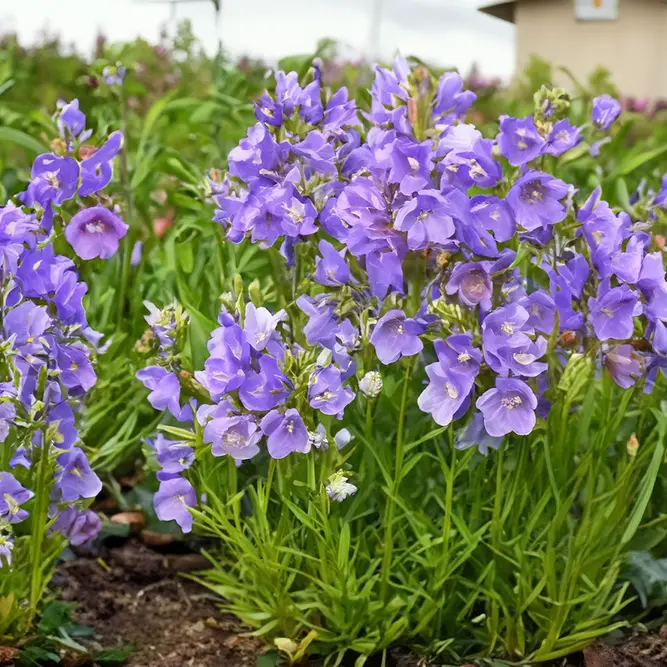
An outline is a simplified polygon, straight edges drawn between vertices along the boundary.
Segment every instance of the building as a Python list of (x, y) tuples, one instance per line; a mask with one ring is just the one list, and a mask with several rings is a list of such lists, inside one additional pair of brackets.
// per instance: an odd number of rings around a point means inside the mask
[[(667, 98), (667, 0), (506, 0), (481, 7), (480, 11), (516, 25), (516, 69), (521, 72), (534, 54), (556, 66), (564, 66), (580, 81), (585, 82), (590, 73), (602, 65), (611, 72), (613, 81), (623, 95), (650, 99)], [(570, 89), (572, 81), (564, 74), (556, 72), (556, 84)]]

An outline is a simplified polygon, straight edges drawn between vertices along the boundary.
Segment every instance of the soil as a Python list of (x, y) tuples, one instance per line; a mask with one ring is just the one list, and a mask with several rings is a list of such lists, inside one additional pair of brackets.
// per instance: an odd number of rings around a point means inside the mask
[(201, 586), (176, 574), (200, 570), (206, 566), (206, 561), (197, 555), (159, 553), (132, 539), (120, 547), (102, 552), (99, 558), (77, 558), (60, 566), (57, 582), (62, 586), (61, 598), (79, 603), (75, 616), (77, 622), (95, 628), (93, 648), (107, 649), (134, 646), (135, 650), (125, 664), (131, 667), (254, 667), (263, 648), (262, 641), (242, 635), (247, 632), (234, 617), (220, 613), (211, 596)]
[[(62, 599), (78, 602), (75, 621), (95, 628), (95, 635), (86, 642), (93, 651), (133, 646), (134, 650), (125, 664), (130, 667), (256, 667), (258, 658), (266, 651), (266, 645), (259, 639), (247, 636), (248, 628), (243, 627), (233, 616), (222, 613), (216, 603), (217, 599), (196, 583), (178, 575), (206, 568), (206, 560), (195, 554), (170, 553), (148, 547), (136, 538), (114, 548), (107, 547), (93, 557), (80, 557), (62, 564), (56, 578)], [(581, 653), (556, 663), (552, 667), (667, 667), (667, 625), (660, 632), (635, 634), (616, 646), (597, 644)], [(429, 662), (401, 649), (392, 652), (386, 667), (428, 667)], [(319, 667), (320, 663), (311, 662), (309, 667)], [(368, 667), (374, 667), (374, 661), (368, 661)], [(79, 661), (71, 665), (91, 664)]]

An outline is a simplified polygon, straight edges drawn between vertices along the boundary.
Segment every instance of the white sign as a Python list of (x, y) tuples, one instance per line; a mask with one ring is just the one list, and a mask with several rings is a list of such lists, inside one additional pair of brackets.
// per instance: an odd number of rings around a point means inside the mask
[(575, 0), (575, 15), (577, 20), (593, 21), (598, 20), (602, 21), (609, 20), (618, 20), (619, 0)]

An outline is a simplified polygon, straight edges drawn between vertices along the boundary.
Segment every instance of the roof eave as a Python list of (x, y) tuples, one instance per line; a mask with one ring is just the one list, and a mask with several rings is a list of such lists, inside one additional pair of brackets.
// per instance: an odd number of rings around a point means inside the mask
[(516, 0), (512, 1), (498, 2), (488, 5), (479, 8), (479, 11), (489, 15), (511, 23), (515, 23), (515, 10)]

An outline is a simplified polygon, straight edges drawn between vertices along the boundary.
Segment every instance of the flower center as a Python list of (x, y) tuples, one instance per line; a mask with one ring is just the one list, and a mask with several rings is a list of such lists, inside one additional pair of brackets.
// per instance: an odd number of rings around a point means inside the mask
[(48, 172), (44, 175), (47, 181), (51, 186), (55, 188), (59, 188), (60, 184), (58, 178), (58, 176), (56, 172)]
[(418, 172), (419, 168), (419, 163), (417, 159), (413, 157), (408, 157), (407, 159), (410, 169), (411, 173), (415, 173)]
[(509, 410), (512, 410), (522, 405), (523, 401), (519, 396), (511, 396), (509, 397), (502, 397), (500, 400), (502, 406)]
[(9, 514), (15, 515), (19, 512), (19, 505), (12, 496), (7, 493), (3, 496), (8, 507)]
[(286, 424), (286, 429), (290, 434), (293, 433), (294, 429), (294, 425), (292, 421), (288, 421), (287, 426)]
[(542, 201), (547, 193), (547, 188), (538, 180), (534, 180), (521, 187), (520, 198), (524, 203), (532, 205), (536, 204)]
[(445, 384), (445, 388), (449, 397), (452, 399), (457, 399), (459, 395), (459, 393), (456, 387), (452, 384), (448, 382)]
[(514, 358), (519, 364), (524, 365), (528, 365), (532, 363), (536, 360), (536, 356), (531, 354), (525, 353), (514, 353)]
[(99, 221), (95, 221), (93, 222), (89, 222), (85, 224), (85, 228), (86, 232), (93, 234), (97, 234), (105, 232), (105, 226), (103, 222)]
[(501, 331), (507, 334), (508, 335), (513, 335), (514, 333), (514, 329), (513, 325), (509, 322), (505, 321), (501, 326)]
[(487, 173), (475, 159), (470, 159), (469, 161), (470, 175), (480, 177), (478, 176), (484, 177), (488, 175)]
[(463, 352), (458, 355), (458, 360), (460, 363), (464, 363), (470, 360), (471, 359), (471, 355), (466, 352)]

